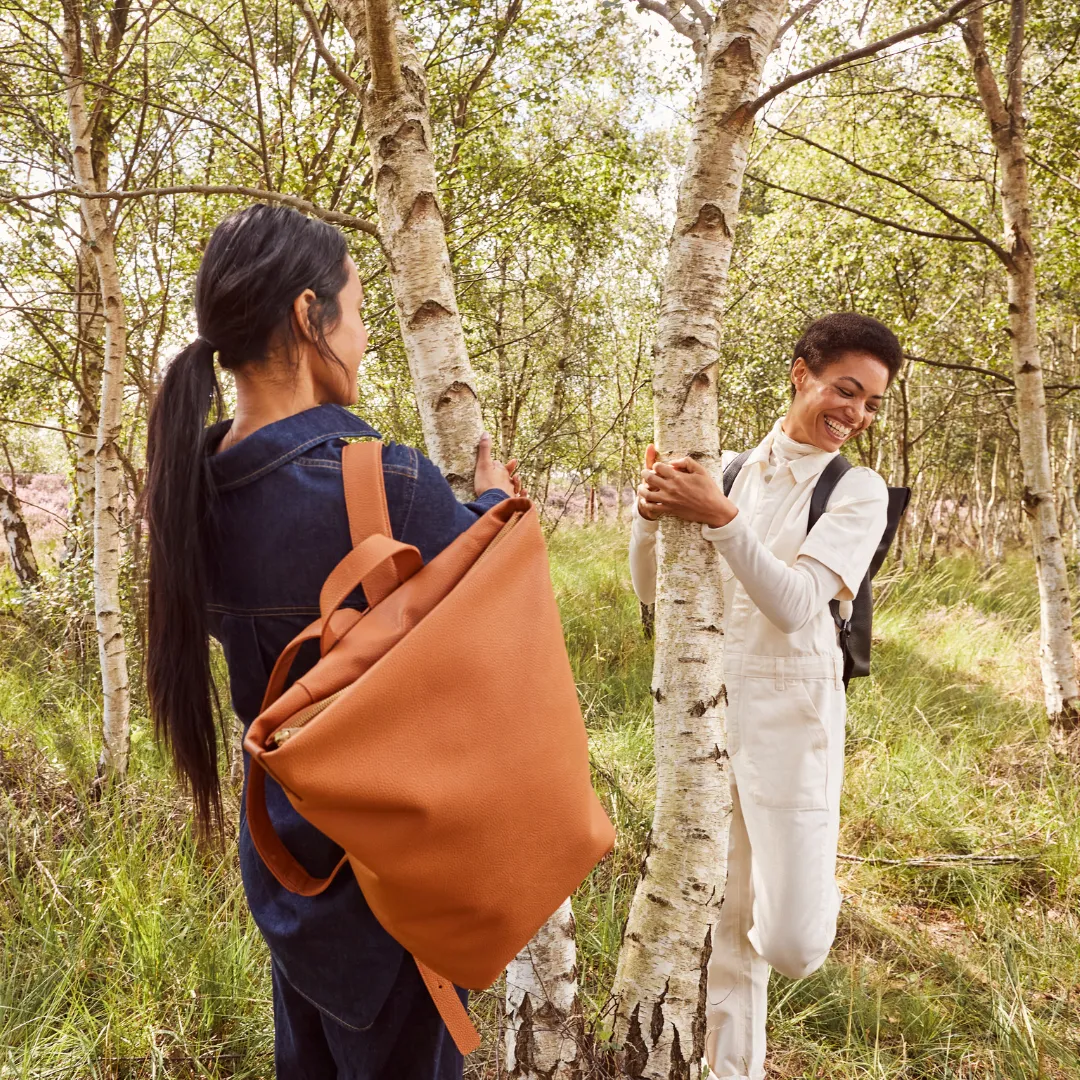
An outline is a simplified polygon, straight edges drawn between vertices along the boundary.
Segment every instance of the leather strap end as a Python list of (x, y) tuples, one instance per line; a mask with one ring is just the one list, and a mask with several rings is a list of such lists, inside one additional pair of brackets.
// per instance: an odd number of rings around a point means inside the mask
[(452, 983), (445, 979), (414, 957), (422, 978), (447, 1029), (459, 1051), (466, 1056), (479, 1048), (481, 1044), (480, 1035), (473, 1024)]

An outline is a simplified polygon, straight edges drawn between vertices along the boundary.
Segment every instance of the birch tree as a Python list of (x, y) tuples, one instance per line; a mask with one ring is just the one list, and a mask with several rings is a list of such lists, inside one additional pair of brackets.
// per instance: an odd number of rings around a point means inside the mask
[[(653, 690), (656, 804), (645, 864), (626, 925), (615, 982), (616, 1040), (624, 1046), (622, 1066), (628, 1076), (678, 1080), (696, 1075), (705, 1047), (705, 975), (726, 872), (727, 828), (732, 807), (726, 775), (722, 631), (723, 599), (717, 554), (694, 525), (665, 517), (659, 529)], [(693, 42), (701, 61), (701, 82), (694, 113), (692, 141), (680, 189), (663, 288), (654, 354), (655, 436), (661, 459), (692, 455), (720, 478), (716, 378), (724, 293), (754, 115), (746, 109), (757, 93), (766, 60), (776, 42), (786, 0), (727, 2), (712, 19), (696, 3), (686, 15), (681, 4), (653, 5)]]
[[(731, 806), (726, 769), (723, 666), (723, 594), (716, 553), (694, 525), (664, 517), (658, 531), (654, 677), (654, 739), (657, 780), (655, 812), (644, 865), (626, 925), (615, 983), (616, 1041), (623, 1046), (623, 1067), (628, 1076), (662, 1080), (686, 1080), (696, 1073), (704, 1051), (706, 971), (726, 878), (727, 837)], [(755, 115), (782, 93), (806, 81), (943, 25), (969, 6), (970, 0), (956, 3), (938, 17), (789, 76), (758, 94), (766, 60), (785, 31), (818, 4), (803, 4), (790, 13), (784, 0), (728, 0), (711, 16), (701, 4), (640, 0), (638, 7), (660, 13), (692, 43), (701, 63), (701, 80), (694, 111), (691, 144), (680, 188), (660, 307), (653, 371), (656, 445), (661, 459), (694, 456), (720, 480), (720, 451), (717, 421), (717, 370), (725, 290)]]
[(1000, 164), (999, 191), (1005, 250), (1003, 257), (1007, 280), (1009, 334), (1024, 485), (1022, 500), (1031, 526), (1040, 599), (1040, 657), (1045, 704), (1052, 724), (1073, 731), (1080, 723), (1080, 694), (1073, 651), (1072, 610), (1064, 548), (1057, 513), (1048, 435), (1046, 400), (1037, 324), (1037, 288), (1024, 101), (1023, 73), (1027, 0), (1010, 0), (1003, 90), (989, 57), (983, 9), (975, 6), (963, 24), (963, 38), (972, 63), (973, 78)]
[(39, 570), (29, 534), (18, 497), (14, 492), (14, 482), (11, 491), (0, 483), (0, 523), (4, 532), (13, 569), (21, 587), (27, 589), (37, 584), (40, 577)]
[[(121, 776), (126, 772), (130, 739), (128, 667), (120, 604), (121, 508), (123, 477), (119, 449), (121, 429), (127, 325), (117, 260), (113, 224), (104, 201), (85, 196), (79, 201), (101, 289), (104, 324), (104, 343), (94, 471), (93, 570), (96, 622), (103, 695), (103, 747), (98, 771), (107, 776)], [(83, 11), (79, 0), (64, 0), (61, 41), (65, 97), (70, 135), (71, 164), (77, 188), (89, 194), (98, 190), (94, 174), (92, 135), (100, 101), (92, 108), (86, 97), (87, 76), (82, 39)], [(110, 71), (118, 56), (129, 14), (126, 0), (120, 0), (110, 12), (105, 68)]]
[(359, 54), (368, 60), (368, 86), (362, 87), (333, 60), (322, 39), (317, 18), (306, 0), (297, 0), (331, 72), (361, 101), (363, 125), (369, 148), (380, 235), (428, 452), (460, 496), (470, 497), (476, 447), (483, 424), (473, 371), (458, 310), (436, 175), (426, 75), (415, 43), (401, 21), (395, 0), (333, 0), (332, 7), (352, 37)]
[[(93, 247), (87, 236), (79, 245), (76, 263), (76, 340), (74, 369), (79, 375), (75, 453), (75, 489), (72, 500), (74, 526), (70, 534), (69, 545), (92, 552), (96, 482), (95, 478), (98, 417), (98, 403), (101, 387), (104, 331), (100, 281)], [(103, 180), (107, 183), (107, 170), (103, 173), (95, 168), (95, 185), (100, 186)]]
[[(476, 447), (484, 423), (458, 308), (437, 181), (426, 74), (415, 43), (402, 22), (395, 0), (332, 0), (332, 7), (353, 40), (358, 55), (367, 59), (369, 81), (364, 89), (335, 61), (324, 41), (318, 19), (307, 0), (296, 0), (319, 52), (336, 78), (361, 102), (363, 126), (368, 141), (381, 244), (385, 257), (428, 452), (460, 497), (471, 497)], [(507, 1047), (515, 1078), (568, 1080), (575, 1075), (580, 1021), (576, 989), (576, 950), (572, 915), (568, 899), (507, 969)]]

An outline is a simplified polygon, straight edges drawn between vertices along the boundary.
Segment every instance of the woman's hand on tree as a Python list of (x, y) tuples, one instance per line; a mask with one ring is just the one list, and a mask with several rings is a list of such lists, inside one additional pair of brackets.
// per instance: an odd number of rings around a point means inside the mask
[(642, 471), (642, 483), (638, 489), (638, 505), (640, 514), (652, 521), (664, 513), (688, 521), (719, 527), (730, 522), (739, 511), (703, 466), (692, 458), (680, 458), (669, 463), (657, 462), (655, 447), (650, 445), (646, 453), (645, 467)]
[(642, 473), (642, 482), (637, 489), (637, 509), (640, 516), (647, 520), (652, 521), (658, 520), (659, 512), (654, 505), (650, 505), (645, 496), (651, 490), (645, 481), (646, 475), (651, 472), (656, 462), (657, 452), (654, 444), (649, 444), (646, 450), (645, 463)]
[(474, 478), (475, 491), (477, 496), (490, 489), (499, 489), (512, 496), (527, 497), (527, 493), (523, 487), (520, 478), (517, 474), (518, 464), (517, 459), (513, 459), (505, 465), (492, 457), (492, 438), (486, 431), (481, 437), (477, 450), (477, 460)]

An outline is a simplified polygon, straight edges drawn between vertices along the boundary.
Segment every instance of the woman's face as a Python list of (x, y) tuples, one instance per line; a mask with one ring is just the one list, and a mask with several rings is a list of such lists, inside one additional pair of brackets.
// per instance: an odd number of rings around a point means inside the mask
[(324, 401), (348, 406), (356, 403), (358, 399), (357, 377), (359, 368), (365, 354), (368, 341), (367, 329), (362, 319), (363, 291), (357, 269), (351, 257), (346, 258), (348, 278), (338, 298), (341, 310), (340, 318), (336, 326), (326, 334), (326, 343), (340, 361), (340, 365), (319, 356), (313, 360), (312, 369), (320, 397)]
[(872, 423), (881, 405), (889, 380), (888, 368), (871, 352), (849, 351), (841, 354), (815, 376), (800, 356), (792, 366), (791, 377), (796, 393), (783, 424), (785, 433), (796, 441), (814, 445), (825, 451), (835, 451), (864, 430)]

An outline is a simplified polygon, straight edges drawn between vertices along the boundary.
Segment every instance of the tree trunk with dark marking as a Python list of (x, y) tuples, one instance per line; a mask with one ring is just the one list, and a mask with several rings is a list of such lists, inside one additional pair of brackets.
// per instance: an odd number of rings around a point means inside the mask
[(1009, 334), (1016, 393), (1016, 407), (1024, 488), (1022, 502), (1031, 527), (1040, 599), (1040, 657), (1045, 706), (1052, 725), (1071, 731), (1080, 724), (1080, 693), (1073, 650), (1072, 608), (1063, 542), (1057, 516), (1053, 471), (1050, 459), (1045, 390), (1038, 338), (1036, 272), (1024, 110), (1023, 55), (1027, 12), (1025, 0), (1012, 0), (1003, 94), (988, 54), (981, 6), (974, 9), (966, 21), (962, 35), (973, 65), (973, 76), (999, 159), (1001, 206), (1005, 237)]
[[(625, 931), (616, 979), (616, 1040), (622, 1044), (625, 1075), (659, 1080), (686, 1080), (698, 1076), (705, 1045), (705, 975), (726, 876), (727, 835), (731, 806), (725, 763), (723, 660), (723, 595), (717, 555), (696, 525), (665, 517), (659, 530), (657, 599), (655, 617), (654, 717), (657, 799), (648, 851)], [(720, 480), (716, 380), (723, 302), (753, 118), (746, 105), (754, 99), (786, 6), (781, 0), (724, 4), (709, 29), (701, 50), (702, 81), (696, 105), (690, 154), (682, 181), (663, 290), (654, 357), (656, 443), (662, 459), (692, 454)]]
[(482, 430), (482, 418), (458, 309), (438, 192), (429, 109), (429, 96), (423, 64), (412, 38), (403, 27), (394, 0), (333, 0), (332, 6), (370, 66), (370, 77), (363, 99), (363, 124), (369, 145), (382, 244), (386, 259), (428, 452), (461, 497), (471, 498), (476, 445)]
[(25, 589), (32, 587), (38, 583), (40, 576), (28, 529), (22, 513), (21, 505), (15, 493), (0, 484), (0, 516), (13, 569), (21, 587)]

